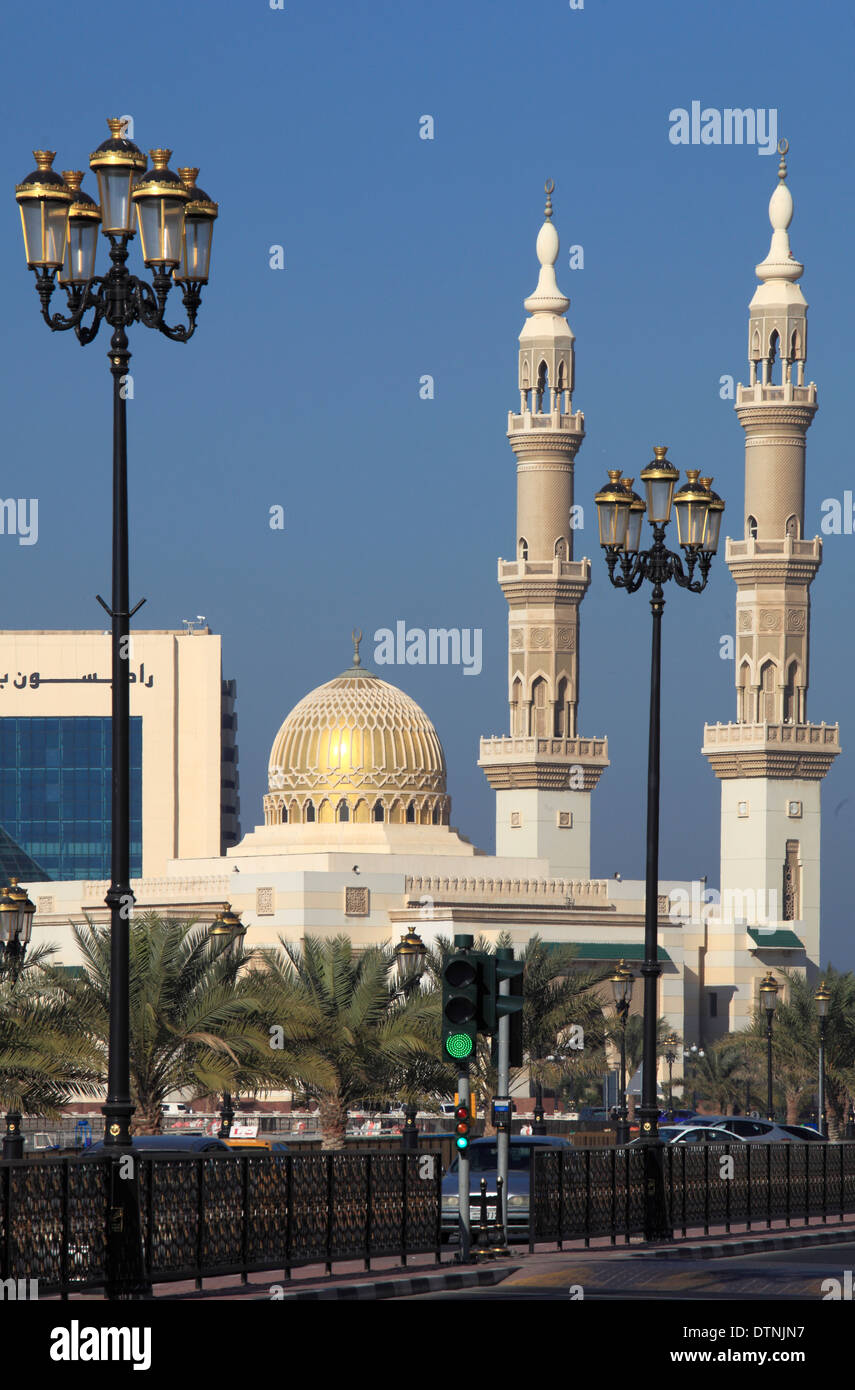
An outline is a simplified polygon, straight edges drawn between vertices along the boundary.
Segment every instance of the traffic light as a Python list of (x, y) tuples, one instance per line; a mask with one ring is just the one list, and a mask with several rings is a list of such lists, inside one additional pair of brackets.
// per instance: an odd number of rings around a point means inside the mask
[(467, 1151), (470, 1143), (470, 1133), (471, 1117), (469, 1108), (466, 1104), (456, 1106), (455, 1117), (455, 1147), (462, 1153)]
[(442, 973), (442, 1039), (444, 1055), (461, 1063), (469, 1060), (475, 1050), (478, 1028), (479, 958), (463, 949), (454, 953), (445, 963)]
[[(501, 1017), (520, 1015), (523, 1007), (522, 984), (524, 964), (508, 956), (485, 953), (481, 958), (479, 1005), (479, 1030), (491, 1034), (496, 1034)], [(510, 993), (499, 994), (499, 982), (510, 980)]]
[[(514, 960), (512, 951), (500, 947), (491, 959), (495, 969), (495, 977), (487, 970), (486, 976), (493, 993), (484, 999), (482, 1006), (493, 1033), (491, 1059), (493, 1066), (498, 1064), (498, 1023), (501, 1017), (509, 1016), (509, 1067), (523, 1066), (522, 1029), (523, 987), (524, 962)], [(504, 980), (510, 980), (509, 994), (498, 994), (498, 984)]]

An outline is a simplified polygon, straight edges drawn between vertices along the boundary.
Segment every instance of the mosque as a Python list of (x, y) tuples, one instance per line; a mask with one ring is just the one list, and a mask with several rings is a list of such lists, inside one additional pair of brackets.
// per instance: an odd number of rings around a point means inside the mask
[[(481, 852), (452, 826), (444, 750), (430, 718), (407, 694), (365, 668), (356, 637), (351, 666), (301, 699), (280, 727), (272, 746), (263, 824), (219, 854), (186, 852), (165, 862), (165, 872), (132, 881), (138, 909), (155, 908), (210, 921), (229, 902), (247, 927), (247, 946), (275, 945), (279, 936), (348, 934), (358, 948), (415, 930), (427, 944), (436, 935), (509, 933), (518, 948), (536, 933), (549, 942), (576, 944), (580, 962), (637, 967), (643, 958), (644, 882), (590, 878), (591, 800), (609, 763), (607, 738), (578, 730), (580, 606), (591, 581), (591, 560), (574, 556), (574, 462), (584, 439), (584, 415), (573, 406), (575, 341), (555, 272), (559, 246), (550, 193), (536, 244), (539, 273), (519, 339), (518, 408), (508, 414), (507, 436), (516, 459), (517, 501), (514, 554), (498, 564), (498, 581), (508, 603), (508, 730), (481, 738), (479, 764), (496, 796), (496, 854)], [(706, 1043), (749, 1022), (762, 976), (785, 968), (816, 972), (820, 947), (820, 783), (839, 750), (838, 727), (808, 721), (809, 588), (822, 560), (822, 541), (803, 537), (806, 434), (817, 408), (816, 385), (804, 382), (808, 313), (788, 235), (793, 208), (784, 156), (769, 207), (772, 237), (749, 309), (749, 381), (737, 388), (736, 415), (745, 433), (745, 505), (725, 555), (736, 585), (736, 720), (705, 727), (703, 751), (721, 785), (721, 902), (711, 906), (696, 883), (659, 882), (660, 1011), (686, 1045)], [(36, 926), (74, 962), (69, 921), (107, 920), (106, 882), (77, 881), (28, 886), (40, 903)]]

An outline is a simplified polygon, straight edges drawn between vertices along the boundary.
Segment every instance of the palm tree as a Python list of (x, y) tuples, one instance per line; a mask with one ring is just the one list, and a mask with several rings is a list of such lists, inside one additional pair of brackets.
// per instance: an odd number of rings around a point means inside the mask
[(406, 1101), (418, 1100), (427, 1091), (446, 1091), (449, 1070), (439, 1059), (439, 995), (431, 988), (402, 992), (397, 984), (395, 952), (385, 943), (358, 954), (346, 934), (324, 939), (307, 936), (300, 947), (280, 939), (281, 950), (261, 952), (265, 1015), (272, 1028), (291, 1020), (292, 1041), (277, 1054), (281, 1081), (297, 1081), (318, 1097), (324, 1149), (342, 1148), (346, 1134), (348, 1109), (363, 1099), (377, 1101), (392, 1094)]
[(693, 1066), (692, 1088), (703, 1100), (712, 1102), (720, 1113), (728, 1114), (741, 1105), (744, 1096), (747, 1073), (744, 1039), (730, 1035), (707, 1046), (703, 1056), (698, 1057)]
[(98, 1094), (100, 1090), (100, 1060), (91, 1040), (81, 1032), (76, 1015), (64, 1000), (51, 997), (46, 976), (46, 965), (58, 948), (42, 945), (31, 948), (18, 980), (14, 981), (8, 971), (0, 969), (0, 1109), (54, 1118), (69, 1098)]
[[(785, 1092), (788, 1123), (795, 1123), (806, 1098), (813, 1095), (818, 1087), (819, 1043), (819, 1021), (815, 998), (815, 985), (799, 972), (782, 971), (787, 983), (787, 998), (779, 1000), (775, 1012), (772, 1041), (774, 1076)], [(851, 972), (839, 972), (829, 964), (824, 977), (830, 996), (826, 1026), (825, 1069), (827, 1110), (831, 1137), (839, 1137), (845, 1123), (848, 1098), (855, 1090), (855, 975)], [(748, 1034), (753, 1049), (765, 1055), (766, 1016), (764, 1010), (758, 1010)]]
[[(644, 1043), (644, 1023), (642, 1014), (629, 1014), (626, 1025), (626, 1051), (627, 1085), (643, 1062)], [(664, 1042), (671, 1029), (666, 1018), (661, 1016), (657, 1019), (656, 1038), (656, 1057), (661, 1056), (664, 1050)], [(616, 1017), (608, 1022), (607, 1037), (619, 1048), (620, 1044), (620, 1025)], [(634, 1094), (627, 1094), (627, 1121), (631, 1124), (635, 1120), (636, 1098)]]
[[(195, 1093), (254, 1090), (275, 1085), (276, 1071), (268, 1033), (264, 1030), (258, 976), (248, 968), (254, 955), (239, 948), (226, 952), (210, 941), (207, 930), (148, 911), (130, 921), (130, 1068), (136, 1132), (150, 1135), (162, 1131), (162, 1104), (169, 1093), (191, 1087)], [(100, 1054), (102, 1079), (106, 1079), (110, 1002), (110, 931), (90, 924), (72, 928), (83, 963), (83, 974), (72, 978), (52, 966), (45, 969), (51, 996), (75, 1013), (79, 1028)]]

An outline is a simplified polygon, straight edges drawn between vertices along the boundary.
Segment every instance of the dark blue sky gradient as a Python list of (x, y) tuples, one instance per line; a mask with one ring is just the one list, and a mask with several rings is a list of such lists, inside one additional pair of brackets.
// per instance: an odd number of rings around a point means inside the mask
[[(151, 0), (141, 11), (84, 1), (6, 6), (3, 18), (3, 163), (8, 213), (1, 221), (6, 323), (2, 353), (3, 495), (40, 499), (38, 545), (0, 536), (4, 627), (100, 627), (94, 594), (109, 584), (110, 387), (104, 336), (87, 349), (44, 328), (23, 256), (13, 185), (31, 170), (33, 147), (57, 148), (56, 168), (85, 168), (111, 114), (132, 114), (139, 145), (173, 147), (172, 165), (199, 164), (201, 184), (222, 206), (197, 337), (185, 348), (138, 328), (131, 332), (135, 397), (129, 408), (133, 596), (147, 595), (143, 626), (172, 627), (200, 612), (224, 635), (225, 674), (237, 678), (243, 829), (260, 821), (268, 751), (281, 720), (302, 695), (349, 665), (351, 627), (483, 627), (484, 669), (476, 679), (450, 667), (381, 668), (431, 714), (447, 749), (454, 823), (484, 848), (493, 848), (493, 795), (475, 764), (480, 734), (506, 732), (506, 605), (496, 583), (496, 558), (513, 556), (515, 478), (505, 413), (516, 406), (516, 340), (536, 277), (534, 245), (549, 175), (562, 247), (559, 274), (577, 341), (577, 406), (589, 431), (577, 462), (577, 500), (588, 508), (576, 553), (592, 556), (595, 580), (582, 608), (581, 733), (608, 734), (612, 764), (593, 797), (593, 874), (643, 874), (649, 605), (611, 590), (596, 542), (592, 497), (610, 465), (637, 477), (655, 443), (667, 443), (676, 463), (711, 473), (728, 504), (725, 529), (741, 531), (744, 438), (718, 378), (746, 379), (747, 307), (770, 236), (766, 210), (778, 163), (749, 147), (672, 146), (667, 113), (674, 107), (775, 107), (791, 145), (792, 241), (811, 308), (808, 377), (818, 382), (820, 411), (808, 438), (807, 535), (819, 533), (821, 501), (855, 487), (851, 444), (852, 10), (839, 0), (815, 9), (787, 0), (772, 6), (587, 0), (582, 11), (563, 3), (297, 3), (273, 12), (265, 0)], [(703, 720), (734, 718), (733, 662), (719, 660), (720, 636), (734, 631), (734, 585), (722, 560), (703, 598), (670, 592), (665, 617), (662, 878), (718, 877), (719, 787), (700, 750)], [(823, 950), (841, 967), (853, 967), (848, 878), (855, 826), (850, 719), (855, 536), (829, 537), (814, 592), (810, 718), (841, 722), (844, 752), (824, 785)], [(571, 243), (584, 246), (584, 270), (566, 268)], [(268, 268), (270, 245), (285, 246), (285, 271)], [(420, 375), (435, 377), (436, 400), (419, 400)], [(269, 530), (271, 505), (285, 506), (285, 531)], [(435, 140), (418, 139), (421, 115), (435, 117)]]

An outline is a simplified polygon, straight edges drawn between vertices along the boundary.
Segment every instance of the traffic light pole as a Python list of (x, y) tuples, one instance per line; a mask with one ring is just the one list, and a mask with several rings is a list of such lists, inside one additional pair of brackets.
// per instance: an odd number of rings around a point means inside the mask
[[(462, 1263), (468, 1263), (470, 1258), (471, 1236), (470, 1223), (470, 1161), (468, 1149), (458, 1150), (458, 1198), (460, 1245), (460, 1259)], [(468, 1062), (459, 1064), (458, 1087), (458, 1102), (461, 1107), (465, 1105), (468, 1111), (471, 1107), (469, 1069)]]
[[(497, 1172), (501, 1180), (502, 1205), (501, 1220), (504, 1241), (507, 1242), (508, 1222), (508, 1187), (509, 1165), (510, 1113), (509, 1109), (507, 1124), (497, 1126)], [(500, 1015), (498, 1025), (498, 1075), (497, 1086), (498, 1096), (502, 1098), (509, 1097), (510, 1015)], [(498, 986), (498, 995), (509, 995), (511, 986), (510, 979), (500, 979)], [(508, 950), (507, 955), (512, 957), (513, 952)], [(505, 953), (499, 948), (497, 955)]]

